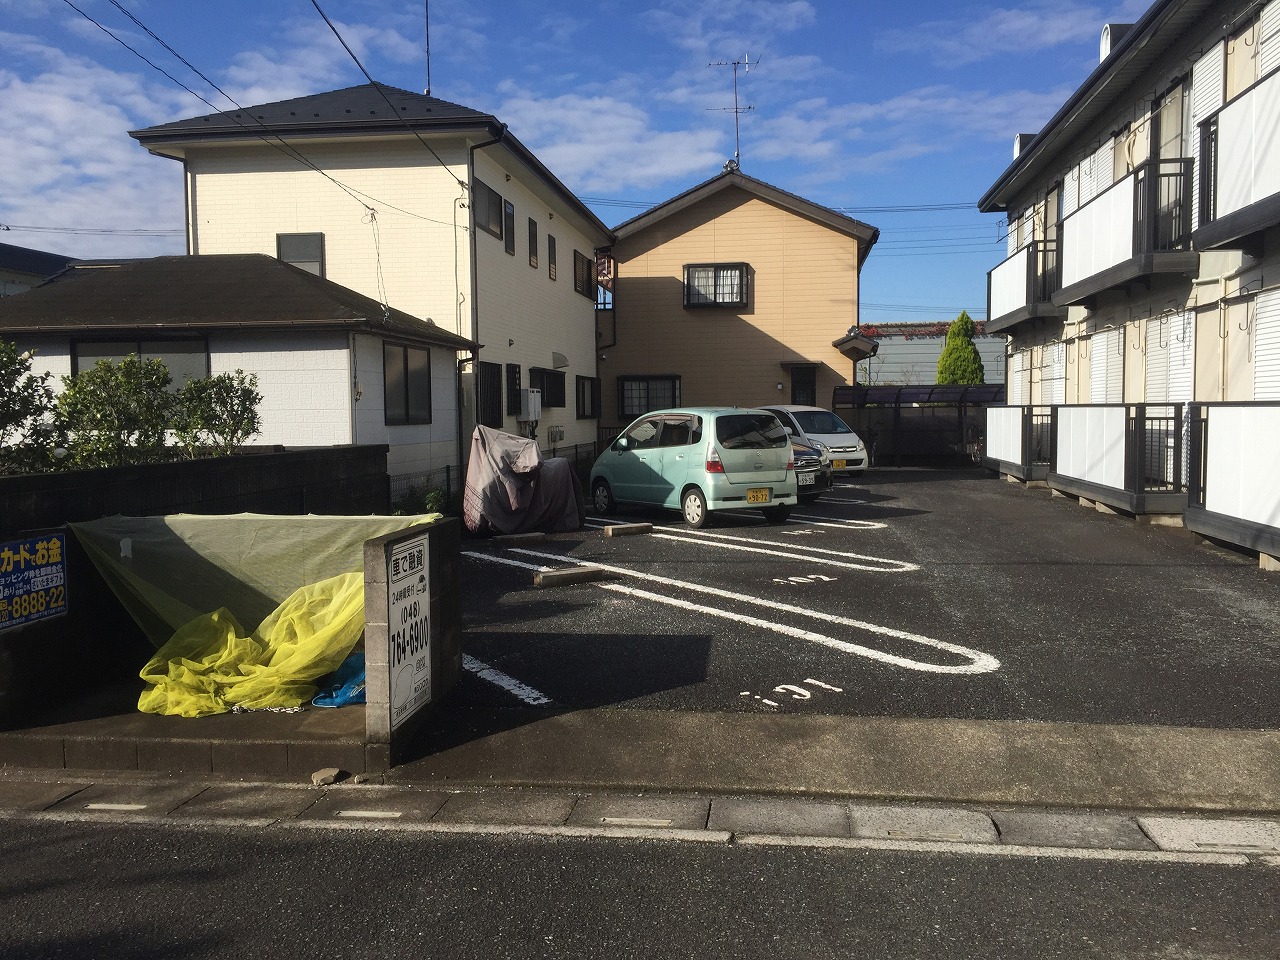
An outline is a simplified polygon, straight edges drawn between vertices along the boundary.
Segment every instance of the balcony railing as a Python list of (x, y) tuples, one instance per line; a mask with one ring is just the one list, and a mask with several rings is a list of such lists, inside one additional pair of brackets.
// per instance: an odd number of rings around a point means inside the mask
[[(1275, 138), (1275, 131), (1280, 128), (1280, 72), (1276, 72), (1233, 100), (1201, 125), (1199, 221), (1201, 227), (1229, 217), (1280, 194), (1280, 145)], [(1275, 225), (1279, 219), (1273, 212), (1260, 221), (1241, 224), (1233, 233), (1237, 235)], [(1212, 237), (1210, 243), (1236, 236)]]
[(1190, 243), (1190, 207), (1193, 160), (1185, 158), (1149, 160), (1063, 220), (1062, 283), (1064, 289), (1087, 281), (1144, 255), (1188, 250)]
[(1057, 242), (1041, 240), (1022, 247), (988, 274), (988, 317), (995, 321), (1023, 310), (1030, 310), (1037, 304), (1047, 304), (1060, 286), (1061, 275)]
[(1051, 408), (1047, 406), (991, 406), (986, 408), (986, 444), (984, 454), (984, 465), (1024, 480), (1045, 480), (1049, 470), (1051, 449)]
[(1242, 403), (1194, 403), (1190, 405), (1190, 484), (1186, 523), (1189, 529), (1274, 556), (1280, 556), (1280, 486), (1276, 482), (1276, 466), (1280, 459), (1280, 404), (1272, 402), (1246, 402)]
[(1187, 468), (1183, 408), (1178, 404), (1054, 406), (1053, 411), (1051, 466), (1048, 479), (1049, 486), (1136, 514), (1157, 513), (1183, 513), (1187, 503)]

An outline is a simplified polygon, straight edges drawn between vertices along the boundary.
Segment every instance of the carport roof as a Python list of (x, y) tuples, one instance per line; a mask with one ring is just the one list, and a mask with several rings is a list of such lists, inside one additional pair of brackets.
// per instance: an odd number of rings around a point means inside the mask
[(62, 333), (186, 332), (252, 328), (344, 328), (410, 339), (461, 351), (476, 349), (476, 343), (402, 311), (391, 308), (343, 286), (261, 253), (226, 255), (168, 256), (137, 260), (79, 261), (34, 289), (0, 300), (0, 334)]

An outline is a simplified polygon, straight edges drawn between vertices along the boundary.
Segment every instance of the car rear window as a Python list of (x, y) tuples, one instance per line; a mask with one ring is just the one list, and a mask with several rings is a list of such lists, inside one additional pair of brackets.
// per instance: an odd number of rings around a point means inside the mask
[(716, 435), (718, 443), (725, 449), (759, 449), (789, 446), (790, 440), (778, 419), (771, 414), (755, 413), (722, 415), (716, 419)]
[(816, 411), (793, 411), (793, 415), (806, 434), (844, 434), (854, 432), (839, 417), (829, 411), (820, 410)]

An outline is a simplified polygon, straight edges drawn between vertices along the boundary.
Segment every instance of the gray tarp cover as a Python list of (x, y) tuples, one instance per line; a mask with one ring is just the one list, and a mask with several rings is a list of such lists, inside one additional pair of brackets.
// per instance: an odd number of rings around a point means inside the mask
[(485, 534), (509, 534), (525, 532), (566, 532), (580, 529), (585, 521), (581, 485), (568, 460), (564, 458), (541, 459), (536, 441), (478, 425), (474, 430), (464, 492), (464, 522), (471, 532)]

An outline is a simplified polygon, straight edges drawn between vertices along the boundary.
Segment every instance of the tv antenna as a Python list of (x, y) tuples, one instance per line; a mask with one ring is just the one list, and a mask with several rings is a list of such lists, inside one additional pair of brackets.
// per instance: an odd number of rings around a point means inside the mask
[(711, 110), (716, 110), (734, 113), (735, 133), (735, 151), (731, 162), (725, 165), (726, 170), (732, 169), (736, 171), (740, 165), (740, 143), (739, 120), (741, 114), (755, 110), (753, 105), (739, 107), (738, 86), (738, 69), (742, 66), (744, 75), (749, 72), (750, 65), (758, 65), (759, 60), (751, 61), (748, 53), (740, 60), (711, 62), (708, 66), (729, 66), (733, 67), (734, 106), (730, 108), (707, 108)]

